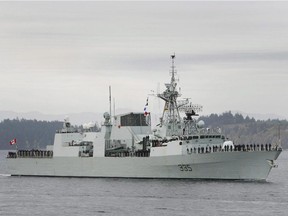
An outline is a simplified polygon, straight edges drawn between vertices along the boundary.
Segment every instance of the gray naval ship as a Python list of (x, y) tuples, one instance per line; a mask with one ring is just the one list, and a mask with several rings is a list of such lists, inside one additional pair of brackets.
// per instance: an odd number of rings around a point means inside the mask
[(189, 99), (181, 99), (177, 81), (175, 77), (176, 73), (174, 62), (176, 55), (172, 55), (171, 79), (169, 83), (165, 84), (166, 90), (162, 93), (155, 95), (164, 101), (163, 114), (155, 128), (151, 128), (150, 113), (145, 109), (145, 113), (129, 113), (111, 117), (111, 98), (110, 102), (110, 113), (104, 113), (104, 122), (99, 131), (95, 132), (88, 126), (81, 130), (74, 128), (66, 118), (62, 129), (56, 132), (55, 136), (54, 145), (48, 146), (46, 150), (18, 150), (14, 152), (9, 152), (6, 160), (9, 173), (13, 176), (89, 177), (113, 177), (138, 178), (209, 179), (246, 180), (266, 180), (272, 168), (277, 166), (275, 162), (282, 150), (280, 144), (258, 145), (236, 145), (222, 134), (220, 128), (212, 129), (206, 128), (203, 121), (198, 121), (198, 113), (202, 110), (202, 106), (191, 103)]

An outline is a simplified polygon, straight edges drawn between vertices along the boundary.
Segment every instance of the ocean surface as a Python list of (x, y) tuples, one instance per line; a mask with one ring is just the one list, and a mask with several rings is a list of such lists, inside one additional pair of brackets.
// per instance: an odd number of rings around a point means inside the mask
[(148, 215), (146, 216), (177, 215), (211, 216), (215, 215), (228, 216), (245, 216), (249, 215), (258, 216), (284, 216), (288, 215), (288, 151), (284, 151), (277, 160), (278, 168), (273, 168), (266, 182), (228, 181), (206, 181), (184, 180), (152, 180), (107, 178), (58, 178), (36, 177), (12, 177), (6, 175), (5, 165), (3, 164), (7, 151), (0, 151), (0, 216), (13, 215), (17, 215), (65, 216), (80, 215), (84, 216), (105, 215), (125, 216)]

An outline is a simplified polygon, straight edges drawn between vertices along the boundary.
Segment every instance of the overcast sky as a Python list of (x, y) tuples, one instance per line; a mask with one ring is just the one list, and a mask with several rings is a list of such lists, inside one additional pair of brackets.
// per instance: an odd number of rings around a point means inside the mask
[[(145, 104), (147, 95), (159, 87), (164, 91), (164, 83), (170, 81), (169, 72), (171, 64), (170, 55), (176, 52), (176, 65), (182, 91), (182, 96), (204, 106), (203, 114), (218, 113), (230, 110), (262, 114), (271, 113), (288, 117), (288, 2), (0, 2), (0, 110), (9, 110), (19, 112), (37, 111), (48, 114), (59, 114), (83, 112), (103, 112), (109, 110), (108, 89), (110, 84), (117, 108), (125, 108), (142, 112)], [(156, 101), (151, 96), (150, 101)]]

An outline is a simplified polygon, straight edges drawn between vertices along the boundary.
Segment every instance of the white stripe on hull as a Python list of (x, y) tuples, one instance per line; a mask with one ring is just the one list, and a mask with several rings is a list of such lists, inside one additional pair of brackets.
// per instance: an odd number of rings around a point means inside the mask
[(7, 159), (7, 167), (11, 175), (36, 176), (77, 177), (113, 177), (136, 178), (181, 178), (204, 179), (240, 179), (265, 180), (271, 170), (271, 166), (267, 160), (276, 160), (281, 151), (252, 151), (250, 152), (218, 152), (206, 154), (194, 154), (183, 156), (151, 157), (90, 157), (78, 157), (80, 158), (69, 157), (39, 158), (15, 158)]

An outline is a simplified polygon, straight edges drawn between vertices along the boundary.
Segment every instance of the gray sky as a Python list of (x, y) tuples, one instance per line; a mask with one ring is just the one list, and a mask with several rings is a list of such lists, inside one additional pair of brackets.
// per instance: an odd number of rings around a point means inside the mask
[(0, 2), (0, 110), (9, 110), (19, 112), (37, 111), (48, 114), (56, 114), (84, 112), (103, 112), (109, 110), (108, 97), (108, 89), (111, 84), (117, 108), (128, 108), (134, 111), (143, 111), (147, 96), (152, 89), (156, 91), (160, 82), (160, 89), (164, 90), (163, 82), (169, 82), (170, 55), (176, 52), (176, 64), (182, 90), (182, 96), (192, 98), (192, 102), (204, 105), (204, 114), (217, 113), (232, 110), (248, 113), (272, 113), (288, 118), (288, 2)]

